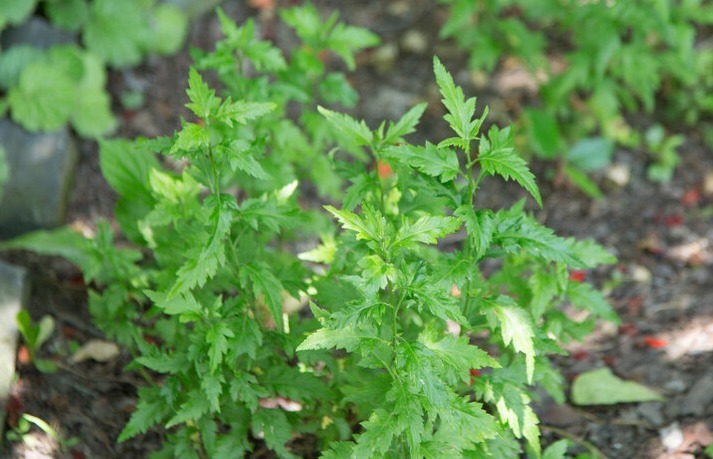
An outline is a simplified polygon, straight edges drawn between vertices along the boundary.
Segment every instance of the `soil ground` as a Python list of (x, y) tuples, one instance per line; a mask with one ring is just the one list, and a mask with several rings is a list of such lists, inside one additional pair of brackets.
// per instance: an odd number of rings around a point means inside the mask
[[(568, 186), (555, 188), (547, 178), (552, 165), (533, 163), (544, 197), (544, 208), (534, 214), (561, 235), (596, 239), (619, 257), (618, 265), (588, 274), (600, 285), (617, 278), (608, 297), (621, 318), (622, 325), (602, 324), (586, 342), (569, 345), (570, 355), (556, 360), (568, 381), (585, 370), (608, 366), (620, 377), (645, 384), (665, 395), (667, 401), (591, 408), (557, 405), (545, 398), (537, 403), (545, 444), (566, 436), (596, 448), (607, 458), (705, 458), (702, 445), (713, 443), (713, 190), (713, 153), (703, 145), (701, 133), (690, 127), (682, 131), (686, 140), (680, 151), (683, 161), (670, 183), (658, 184), (646, 180), (647, 155), (643, 152), (618, 150), (613, 164), (629, 169), (629, 180), (621, 186), (607, 186), (606, 173), (595, 176), (607, 189), (605, 200), (594, 201)], [(76, 444), (61, 449), (57, 442), (36, 428), (24, 443), (5, 443), (0, 458), (144, 458), (158, 447), (161, 437), (153, 432), (117, 445), (115, 441), (134, 405), (139, 378), (122, 370), (129, 360), (126, 354), (108, 363), (68, 364), (68, 343), (102, 337), (90, 322), (86, 308), (86, 293), (79, 273), (67, 262), (15, 251), (2, 258), (29, 268), (33, 285), (28, 310), (36, 318), (51, 313), (59, 328), (42, 353), (60, 363), (60, 372), (42, 374), (29, 365), (19, 364), (15, 395), (23, 410), (49, 422), (65, 440), (74, 439)], [(527, 93), (528, 80), (513, 83), (513, 72), (503, 68), (476, 88), (471, 81), (464, 52), (436, 37), (447, 11), (426, 0), (364, 1), (316, 1), (322, 11), (337, 10), (348, 23), (369, 28), (380, 35), (385, 46), (359, 55), (359, 69), (349, 77), (362, 98), (354, 112), (374, 126), (383, 118), (396, 118), (414, 103), (425, 99), (437, 108), (431, 65), (432, 54), (437, 53), (467, 93), (477, 96), (481, 108), (489, 103), (493, 121), (506, 122), (533, 96)], [(122, 111), (119, 135), (126, 137), (168, 135), (180, 126), (190, 57), (186, 51), (172, 58), (153, 58), (134, 70), (112, 72), (109, 85), (116, 102), (125, 90), (143, 90), (146, 104), (135, 112)], [(99, 218), (111, 219), (115, 196), (100, 175), (96, 142), (81, 141), (81, 158), (69, 207), (68, 222), (93, 228)], [(225, 2), (226, 13), (239, 22), (256, 14), (263, 30), (289, 46), (289, 38), (269, 14), (245, 6), (243, 2)], [(189, 45), (209, 50), (220, 36), (217, 20), (211, 14), (192, 25)], [(498, 208), (511, 204), (518, 196), (515, 188), (494, 180), (481, 191), (482, 207)], [(438, 108), (427, 110), (418, 135), (435, 141), (444, 137), (444, 125)], [(636, 115), (643, 127), (653, 120)], [(265, 451), (257, 449), (253, 457), (269, 457)], [(425, 47), (413, 46), (415, 39), (425, 40)]]

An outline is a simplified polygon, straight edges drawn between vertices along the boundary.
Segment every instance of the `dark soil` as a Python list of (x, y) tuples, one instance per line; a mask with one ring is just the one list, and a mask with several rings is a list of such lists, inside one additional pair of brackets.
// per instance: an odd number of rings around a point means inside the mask
[[(713, 188), (713, 153), (703, 145), (701, 133), (690, 127), (682, 131), (687, 140), (680, 150), (683, 161), (669, 184), (657, 184), (646, 180), (647, 155), (640, 151), (617, 151), (614, 164), (628, 169), (631, 175), (625, 185), (611, 185), (604, 172), (595, 177), (607, 190), (605, 200), (594, 201), (568, 186), (554, 188), (549, 180), (551, 164), (533, 163), (546, 205), (535, 216), (562, 235), (596, 239), (619, 257), (618, 265), (587, 274), (599, 285), (612, 285), (609, 298), (621, 318), (622, 325), (602, 324), (586, 342), (569, 344), (570, 355), (556, 360), (568, 381), (584, 371), (608, 365), (619, 377), (645, 384), (665, 395), (666, 401), (592, 408), (558, 405), (545, 397), (537, 403), (545, 444), (565, 436), (596, 448), (607, 458), (704, 458), (703, 445), (713, 443)], [(60, 364), (59, 372), (46, 375), (19, 361), (14, 406), (49, 422), (64, 440), (77, 441), (62, 450), (58, 442), (36, 428), (24, 443), (6, 443), (0, 456), (11, 458), (144, 458), (160, 446), (160, 434), (150, 433), (116, 445), (116, 439), (134, 406), (136, 389), (143, 383), (139, 377), (122, 369), (131, 360), (124, 354), (108, 363), (69, 363), (70, 341), (82, 343), (102, 335), (91, 325), (86, 308), (86, 292), (79, 272), (63, 261), (15, 251), (2, 258), (29, 268), (32, 284), (29, 311), (35, 319), (51, 313), (59, 327), (42, 354)], [(442, 139), (446, 132), (432, 74), (432, 55), (437, 53), (467, 93), (478, 96), (480, 107), (490, 104), (492, 122), (505, 123), (535, 96), (527, 89), (531, 79), (505, 68), (476, 88), (471, 81), (465, 53), (436, 35), (447, 14), (431, 0), (359, 1), (317, 1), (323, 11), (339, 10), (347, 22), (376, 31), (386, 46), (359, 55), (359, 70), (350, 77), (362, 98), (354, 113), (374, 127), (382, 118), (395, 119), (413, 104), (426, 99), (431, 105), (413, 142)], [(190, 59), (186, 51), (172, 58), (153, 58), (137, 69), (111, 73), (110, 88), (116, 102), (126, 90), (144, 90), (146, 106), (132, 113), (115, 106), (122, 122), (119, 135), (127, 137), (169, 135), (180, 126)], [(111, 219), (115, 196), (100, 175), (96, 142), (81, 141), (81, 159), (69, 208), (67, 222), (90, 231), (100, 218)], [(284, 46), (291, 41), (272, 14), (245, 7), (244, 2), (228, 1), (223, 9), (239, 22), (251, 15)], [(481, 206), (495, 208), (510, 205), (519, 195), (515, 187), (492, 180), (481, 192)], [(217, 20), (210, 15), (193, 24), (189, 45), (209, 49), (220, 36)], [(403, 41), (410, 34), (426, 41), (423, 50)], [(256, 450), (254, 457), (267, 457), (265, 450)], [(384, 57), (389, 49), (397, 54), (392, 59)], [(654, 121), (640, 116), (641, 126)]]

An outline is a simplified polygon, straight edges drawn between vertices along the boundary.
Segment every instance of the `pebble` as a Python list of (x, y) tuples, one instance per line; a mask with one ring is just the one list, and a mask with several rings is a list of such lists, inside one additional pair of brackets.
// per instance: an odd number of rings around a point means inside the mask
[(413, 29), (407, 32), (401, 39), (401, 46), (404, 51), (415, 54), (420, 55), (424, 54), (429, 49), (429, 43), (425, 34), (419, 30)]
[(696, 382), (684, 398), (679, 410), (682, 415), (692, 414), (690, 415), (700, 416), (704, 414), (713, 401), (713, 374), (710, 374), (703, 377)]
[(608, 166), (605, 170), (604, 175), (607, 181), (613, 185), (619, 188), (623, 188), (629, 183), (631, 175), (630, 169), (629, 165), (622, 163), (615, 163)]
[(640, 284), (647, 285), (651, 283), (653, 277), (651, 272), (645, 267), (641, 265), (636, 264), (632, 264), (629, 268), (629, 272), (631, 280)]
[(371, 56), (371, 63), (378, 72), (386, 73), (392, 69), (399, 54), (399, 50), (397, 45), (393, 43), (386, 43), (375, 50)]
[(637, 410), (639, 415), (656, 427), (660, 427), (664, 424), (665, 420), (663, 412), (663, 403), (659, 402), (645, 402), (638, 405)]
[(670, 452), (677, 450), (684, 442), (684, 435), (682, 431), (678, 422), (675, 422), (659, 430), (659, 433), (663, 446)]

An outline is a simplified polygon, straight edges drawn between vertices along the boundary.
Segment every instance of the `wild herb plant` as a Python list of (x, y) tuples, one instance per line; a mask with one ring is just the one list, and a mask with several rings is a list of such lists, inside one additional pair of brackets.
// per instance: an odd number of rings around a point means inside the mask
[[(440, 32), (445, 37), (454, 37), (460, 46), (471, 52), (471, 67), (491, 71), (504, 56), (515, 56), (524, 62), (533, 73), (542, 72), (547, 77), (540, 89), (541, 107), (526, 110), (520, 120), (527, 135), (527, 148), (540, 157), (559, 161), (560, 178), (567, 178), (592, 197), (601, 197), (601, 192), (587, 174), (608, 164), (613, 152), (613, 143), (630, 147), (639, 145), (640, 138), (627, 123), (626, 115), (640, 111), (653, 112), (658, 98), (667, 101), (667, 107), (677, 108), (677, 122), (683, 112), (688, 119), (696, 119), (701, 112), (710, 113), (710, 102), (701, 91), (710, 77), (710, 46), (700, 42), (699, 30), (713, 23), (713, 5), (698, 0), (682, 2), (675, 0), (655, 2), (561, 2), (556, 0), (472, 2), (465, 0), (440, 0), (451, 8), (451, 17)], [(651, 176), (661, 178), (671, 175), (674, 163), (655, 162)], [(657, 171), (664, 166), (670, 169), (665, 175)], [(699, 94), (695, 101), (691, 100), (691, 94)]]
[[(154, 457), (242, 457), (259, 438), (280, 457), (296, 457), (299, 444), (315, 437), (323, 457), (516, 457), (525, 446), (536, 458), (541, 450), (537, 417), (530, 406), (537, 383), (562, 402), (562, 381), (547, 355), (562, 352), (560, 343), (586, 335), (597, 318), (617, 319), (601, 294), (589, 284), (571, 280), (567, 269), (588, 269), (614, 259), (595, 243), (558, 237), (524, 210), (524, 200), (508, 209), (481, 208), (477, 194), (482, 181), (493, 175), (517, 182), (541, 205), (538, 187), (524, 160), (514, 152), (511, 128), (481, 130), (486, 116), (475, 118), (475, 98), (467, 98), (437, 58), (433, 67), (454, 136), (418, 147), (407, 142), (426, 107), (418, 104), (398, 120), (371, 130), (364, 122), (325, 108), (318, 108), (331, 137), (313, 143), (348, 183), (340, 206), (324, 206), (342, 229), (322, 230), (322, 244), (296, 256), (297, 237), (315, 240), (315, 227), (300, 207), (298, 182), (282, 179), (278, 162), (290, 162), (279, 126), (299, 131), (302, 125), (286, 119), (288, 93), (274, 88), (292, 76), (247, 78), (242, 72), (228, 76), (229, 61), (256, 53), (278, 63), (270, 45), (254, 40), (250, 24), (238, 29), (221, 16), (227, 40), (202, 65), (211, 60), (238, 96), (218, 97), (195, 68), (190, 71), (187, 105), (193, 115), (173, 137), (139, 141), (104, 141), (101, 145), (102, 172), (120, 196), (115, 215), (127, 244), (118, 240), (108, 224), (101, 224), (94, 238), (87, 239), (67, 229), (24, 236), (0, 246), (63, 255), (81, 267), (90, 286), (89, 307), (98, 326), (136, 356), (129, 368), (146, 376), (147, 386), (139, 389), (137, 408), (118, 440), (122, 442), (151, 428), (164, 432), (164, 446)], [(283, 17), (310, 30), (311, 7), (285, 12)], [(583, 322), (570, 319), (559, 306), (568, 303), (591, 314)], [(173, 159), (177, 172), (160, 165), (154, 156), (155, 151)], [(559, 441), (548, 450), (548, 457), (562, 457), (567, 446)], [(327, 155), (334, 140), (354, 156)], [(462, 233), (462, 244), (447, 246), (439, 239)], [(325, 82), (317, 71), (312, 81), (298, 80), (308, 89)], [(302, 307), (308, 294), (311, 313)]]

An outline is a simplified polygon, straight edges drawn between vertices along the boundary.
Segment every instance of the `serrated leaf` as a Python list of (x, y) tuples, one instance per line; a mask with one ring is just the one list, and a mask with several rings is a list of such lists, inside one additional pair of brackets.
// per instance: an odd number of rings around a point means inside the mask
[(281, 458), (295, 458), (295, 456), (287, 451), (285, 447), (287, 443), (291, 438), (293, 430), (285, 415), (281, 410), (273, 409), (261, 409), (254, 414), (251, 423), (253, 433), (255, 437), (263, 437), (268, 447), (278, 453)]
[(403, 136), (407, 135), (415, 131), (416, 126), (427, 107), (427, 103), (421, 103), (411, 108), (406, 114), (404, 114), (398, 122), (389, 126), (383, 140), (384, 144), (392, 144), (401, 141)]
[(593, 268), (605, 264), (612, 264), (617, 262), (617, 258), (613, 255), (604, 247), (591, 240), (577, 240), (573, 238), (568, 238), (566, 242), (575, 257), (576, 256), (583, 263), (586, 268)]
[(590, 311), (598, 317), (605, 319), (619, 325), (620, 320), (602, 293), (594, 288), (591, 284), (585, 283), (576, 283), (569, 282), (567, 289), (567, 295), (574, 306), (578, 308)]
[(425, 244), (433, 244), (437, 243), (438, 239), (455, 232), (460, 228), (461, 222), (460, 218), (433, 216), (423, 216), (411, 223), (403, 221), (392, 243), (392, 246), (408, 246), (415, 242), (419, 242)]
[(349, 70), (354, 70), (355, 66), (354, 55), (355, 52), (365, 48), (377, 45), (380, 41), (379, 37), (373, 33), (363, 28), (354, 27), (339, 23), (333, 29), (329, 34), (325, 44), (327, 48), (331, 49), (343, 59)]
[(540, 443), (539, 439), (540, 433), (538, 425), (539, 421), (531, 406), (529, 397), (515, 385), (506, 383), (498, 394), (496, 405), (499, 415), (507, 424), (517, 438), (525, 438), (533, 449), (539, 454), (540, 449)]
[(185, 105), (199, 118), (205, 120), (220, 107), (220, 99), (215, 96), (215, 91), (210, 88), (203, 80), (201, 76), (195, 68), (191, 67), (189, 70), (189, 78), (188, 80), (189, 86), (186, 92), (191, 102)]
[(200, 389), (194, 389), (189, 393), (188, 398), (179, 408), (176, 413), (166, 424), (167, 429), (177, 425), (191, 421), (195, 421), (208, 412), (210, 408), (210, 404), (205, 394)]
[(195, 123), (186, 123), (178, 134), (175, 142), (169, 153), (173, 155), (177, 154), (180, 151), (186, 152), (199, 151), (206, 151), (210, 145), (210, 134), (205, 127)]
[(211, 373), (214, 373), (222, 362), (223, 357), (228, 351), (228, 338), (233, 338), (235, 334), (225, 323), (221, 322), (216, 324), (207, 331), (206, 336), (206, 342), (209, 346), (208, 353)]
[(365, 240), (369, 241), (382, 242), (386, 236), (387, 226), (386, 220), (381, 213), (364, 204), (363, 208), (364, 214), (363, 218), (355, 213), (343, 210), (339, 210), (331, 206), (325, 206), (325, 209), (335, 216), (339, 221), (344, 229), (355, 231), (358, 240)]
[(528, 383), (532, 383), (534, 368), (535, 351), (533, 342), (534, 332), (532, 320), (528, 315), (526, 311), (515, 304), (514, 300), (508, 297), (499, 296), (495, 308), (496, 313), (501, 325), (501, 330), (503, 341), (505, 345), (512, 345), (515, 350), (524, 354), (526, 359), (526, 370)]
[(348, 136), (356, 145), (369, 146), (373, 139), (373, 135), (364, 121), (357, 121), (348, 115), (335, 112), (320, 106), (319, 105), (318, 110), (328, 121), (331, 124)]
[(244, 266), (245, 272), (252, 283), (252, 288), (258, 299), (261, 295), (278, 329), (282, 329), (283, 317), (282, 292), (283, 288), (280, 280), (276, 277), (268, 266), (262, 263), (250, 263)]
[(185, 354), (179, 353), (175, 353), (171, 355), (166, 354), (154, 348), (148, 353), (137, 358), (136, 362), (147, 368), (160, 373), (166, 373), (173, 374), (185, 372), (191, 365)]
[(433, 63), (434, 71), (439, 89), (443, 97), (442, 101), (448, 112), (444, 117), (456, 134), (462, 139), (467, 142), (475, 138), (472, 133), (477, 122), (473, 120), (475, 112), (476, 98), (465, 99), (462, 89), (455, 85), (451, 76), (437, 57), (434, 57)]
[[(477, 159), (478, 164), (482, 167), (485, 172), (491, 175), (499, 175), (506, 180), (513, 179), (530, 193), (535, 199), (538, 204), (542, 207), (542, 202), (538, 188), (535, 182), (535, 177), (530, 171), (524, 159), (516, 154), (511, 146), (506, 146), (498, 147), (485, 139), (481, 139), (480, 148), (480, 152)], [(491, 129), (489, 136), (495, 132)]]
[(448, 334), (444, 335), (440, 340), (433, 341), (431, 336), (423, 333), (419, 340), (430, 350), (431, 350), (444, 365), (449, 368), (447, 373), (453, 376), (453, 383), (458, 379), (463, 382), (467, 382), (470, 377), (469, 370), (485, 367), (499, 368), (500, 364), (483, 350), (469, 343), (467, 338), (463, 337), (458, 337)]
[(121, 443), (141, 433), (145, 433), (149, 428), (161, 422), (172, 411), (171, 407), (160, 394), (160, 387), (141, 387), (139, 391), (138, 401), (136, 406), (136, 410), (132, 413), (131, 417), (119, 436), (117, 442)]
[(624, 403), (655, 401), (663, 401), (664, 397), (645, 386), (634, 382), (623, 380), (614, 375), (608, 367), (605, 367), (581, 373), (573, 383), (571, 391), (572, 397), (572, 402), (578, 405), (610, 405)]
[(252, 155), (251, 146), (246, 143), (244, 144), (237, 139), (227, 147), (220, 145), (216, 147), (216, 151), (226, 156), (233, 171), (240, 170), (251, 176), (265, 181), (269, 176), (258, 161)]
[(208, 401), (210, 406), (210, 411), (214, 413), (221, 413), (220, 397), (222, 396), (224, 379), (222, 372), (217, 374), (207, 374), (201, 375), (200, 386)]
[(394, 439), (403, 431), (403, 427), (396, 424), (393, 420), (393, 414), (389, 413), (385, 410), (380, 408), (373, 412), (367, 421), (363, 422), (364, 432), (357, 437), (356, 446), (354, 449), (354, 457), (380, 457), (389, 450)]
[(310, 372), (303, 371), (299, 368), (286, 366), (272, 366), (260, 379), (261, 386), (268, 390), (273, 395), (282, 396), (295, 401), (301, 402), (307, 400), (311, 400), (318, 399), (329, 391), (322, 381)]
[(461, 206), (454, 211), (454, 215), (461, 217), (464, 221), (468, 236), (470, 238), (474, 255), (476, 261), (481, 259), (485, 254), (492, 243), (496, 228), (494, 215), (492, 211), (488, 209), (482, 210), (480, 209), (476, 210), (469, 206)]
[(244, 101), (232, 101), (228, 97), (220, 106), (213, 116), (214, 118), (231, 126), (235, 123), (241, 124), (245, 124), (249, 121), (263, 116), (277, 108), (275, 104), (271, 102), (267, 103)]
[(406, 163), (415, 169), (430, 176), (439, 177), (442, 183), (452, 181), (460, 172), (460, 167), (456, 152), (447, 148), (440, 148), (427, 141), (424, 147), (406, 145), (406, 144), (388, 148), (384, 151), (385, 157), (394, 159), (398, 161)]
[(344, 349), (350, 352), (357, 348), (363, 336), (350, 327), (344, 327), (337, 330), (322, 328), (311, 334), (297, 347), (297, 351), (324, 349)]

